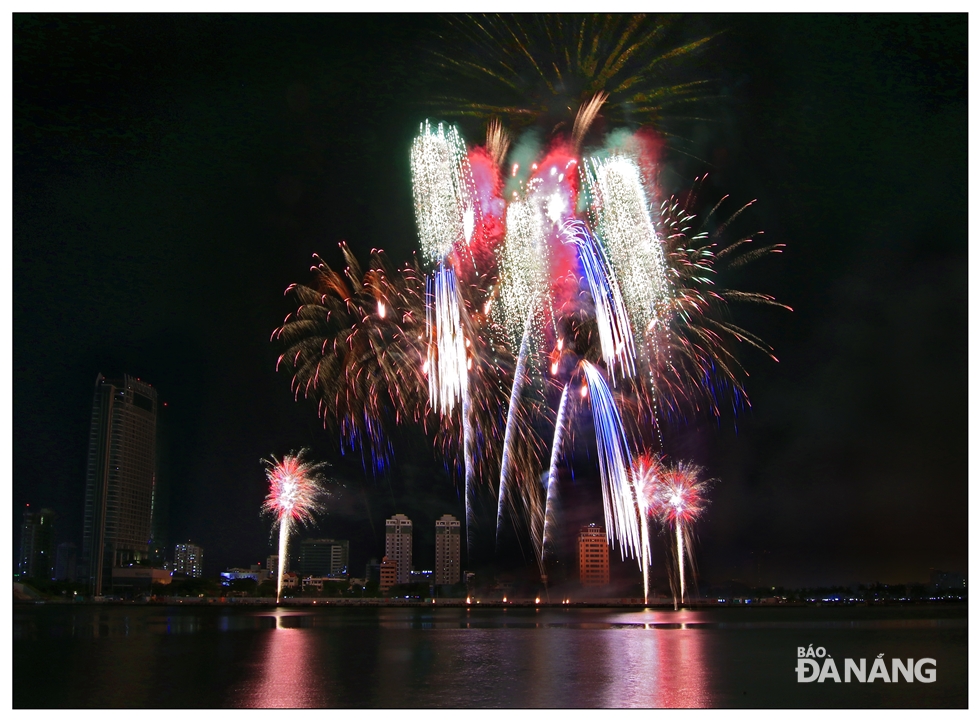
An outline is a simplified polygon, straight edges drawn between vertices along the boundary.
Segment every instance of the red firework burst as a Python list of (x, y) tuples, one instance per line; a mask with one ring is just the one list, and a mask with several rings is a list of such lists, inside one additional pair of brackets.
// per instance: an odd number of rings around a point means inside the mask
[(658, 473), (656, 496), (653, 513), (664, 524), (690, 523), (698, 519), (709, 503), (705, 494), (711, 481), (701, 479), (704, 469), (694, 464), (681, 461), (674, 465), (662, 465)]
[(263, 511), (273, 516), (276, 523), (280, 525), (285, 521), (305, 524), (313, 521), (313, 513), (320, 509), (321, 501), (326, 494), (319, 470), (326, 464), (308, 462), (304, 459), (305, 449), (301, 449), (298, 453), (286, 455), (280, 461), (274, 457), (264, 461), (267, 467), (265, 472), (269, 482), (269, 492), (263, 504)]

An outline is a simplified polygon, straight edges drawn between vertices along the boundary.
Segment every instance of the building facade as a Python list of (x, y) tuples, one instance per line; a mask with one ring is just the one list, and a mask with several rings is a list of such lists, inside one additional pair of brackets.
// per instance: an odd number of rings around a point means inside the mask
[(253, 580), (257, 585), (269, 579), (270, 575), (268, 569), (262, 569), (259, 564), (254, 564), (248, 569), (237, 567), (230, 568), (225, 571), (220, 573), (222, 580), (222, 585), (227, 586), (233, 581), (245, 579)]
[(20, 579), (33, 578), (51, 581), (55, 570), (54, 565), (54, 525), (55, 513), (49, 509), (42, 509), (36, 512), (25, 510), (21, 527), (21, 543), (18, 561), (18, 575)]
[(608, 545), (604, 528), (593, 523), (581, 528), (578, 538), (579, 572), (580, 584), (585, 587), (600, 587), (609, 584), (609, 558)]
[(408, 584), (412, 567), (412, 522), (403, 514), (397, 514), (386, 520), (386, 532), (385, 555), (389, 559), (397, 563), (397, 584)]
[(382, 560), (379, 570), (380, 579), (379, 588), (382, 593), (385, 592), (397, 583), (398, 571), (398, 565), (396, 561), (385, 556)]
[(306, 539), (300, 543), (300, 571), (303, 576), (324, 577), (346, 577), (348, 573), (349, 549), (349, 541), (345, 540), (325, 539)]
[(460, 523), (453, 515), (445, 514), (435, 522), (435, 565), (433, 579), (434, 585), (451, 585), (459, 582), (461, 573), (460, 564)]
[(189, 577), (198, 578), (202, 576), (203, 572), (203, 549), (196, 545), (189, 542), (181, 544), (176, 544), (174, 552), (174, 561), (173, 572), (183, 574)]
[(157, 392), (152, 386), (126, 374), (121, 380), (107, 380), (100, 373), (96, 380), (90, 427), (83, 533), (82, 559), (90, 592), (102, 596), (111, 586), (113, 568), (148, 560), (152, 530), (152, 512), (155, 471)]

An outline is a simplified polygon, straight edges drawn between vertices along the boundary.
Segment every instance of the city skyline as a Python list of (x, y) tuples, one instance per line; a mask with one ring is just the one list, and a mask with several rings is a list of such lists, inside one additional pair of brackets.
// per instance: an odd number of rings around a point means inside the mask
[[(244, 50), (256, 20), (195, 18), (175, 27), (151, 18), (73, 18), (46, 27), (21, 16), (14, 29), (37, 42), (23, 46), (15, 64), (14, 220), (20, 233), (14, 248), (14, 525), (26, 504), (55, 510), (57, 541), (80, 543), (92, 376), (132, 373), (154, 382), (170, 442), (170, 538), (197, 538), (214, 570), (271, 554), (267, 524), (255, 512), (263, 490), (260, 458), (308, 445), (344, 485), (314, 535), (350, 538), (357, 566), (383, 543), (383, 520), (398, 511), (413, 519), (420, 549), (434, 548), (434, 522), (445, 512), (464, 518), (459, 483), (422, 432), (407, 430), (392, 439), (396, 466), (377, 477), (322, 427), (311, 404), (294, 401), (287, 377), (274, 371), (278, 349), (267, 338), (291, 307), (281, 294), (290, 283), (305, 282), (313, 251), (336, 264), (342, 239), (364, 263), (371, 248), (385, 246), (395, 262), (406, 262), (417, 248), (407, 148), (442, 80), (414, 63), (414, 44), (436, 25), (436, 18), (380, 19), (370, 32), (384, 41), (324, 49), (317, 40), (326, 20), (276, 20), (293, 41), (278, 56)], [(739, 220), (788, 247), (778, 261), (744, 269), (737, 282), (771, 293), (796, 309), (790, 318), (738, 310), (774, 348), (780, 363), (745, 354), (751, 408), (663, 428), (670, 443), (721, 480), (699, 534), (699, 561), (704, 577), (791, 584), (925, 580), (931, 568), (966, 571), (966, 401), (937, 387), (938, 378), (965, 382), (965, 164), (958, 20), (855, 18), (840, 27), (825, 19), (717, 17), (691, 21), (728, 30), (706, 57), (723, 91), (713, 123), (687, 127), (688, 146), (666, 148), (664, 184), (680, 190), (707, 171), (707, 196), (757, 202)], [(323, 86), (302, 67), (344, 67), (347, 55), (358, 58), (357, 85), (385, 89), (377, 94)], [(146, 39), (96, 53), (73, 37), (90, 26)], [(955, 499), (946, 518), (922, 518), (914, 498), (924, 476), (937, 496)], [(952, 50), (911, 57), (903, 39), (919, 22)], [(49, 289), (56, 286), (79, 305), (66, 325)], [(93, 85), (82, 86), (55, 61), (62, 55), (89, 72)], [(222, 116), (221, 152), (201, 153), (212, 141), (208, 112)], [(216, 64), (198, 63), (198, 31), (212, 36)], [(51, 472), (38, 480), (29, 470), (35, 458), (50, 458)], [(367, 32), (353, 19), (336, 19), (351, 39)], [(331, 97), (351, 108), (342, 118), (328, 108)], [(127, 140), (108, 132), (115, 126), (135, 129)], [(791, 54), (777, 37), (802, 38)], [(247, 291), (222, 282), (231, 269)], [(70, 98), (71, 123), (54, 97)], [(568, 523), (569, 529), (602, 517), (597, 513)], [(147, 86), (159, 90), (160, 101), (144, 99)], [(480, 138), (481, 128), (463, 123), (469, 137)], [(934, 218), (930, 206), (957, 209)], [(521, 568), (519, 551), (504, 559)]]

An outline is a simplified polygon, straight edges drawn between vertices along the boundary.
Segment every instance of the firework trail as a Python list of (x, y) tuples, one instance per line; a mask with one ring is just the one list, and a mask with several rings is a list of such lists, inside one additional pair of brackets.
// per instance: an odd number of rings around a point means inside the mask
[[(570, 383), (567, 383), (563, 388), (556, 418), (546, 490), (546, 498), (545, 513), (541, 545), (540, 566), (544, 569), (546, 551), (551, 538), (550, 534), (554, 523), (554, 505), (557, 499), (558, 489), (558, 466), (564, 434), (569, 395)], [(542, 574), (546, 579), (546, 574), (542, 570)]]
[(528, 347), (532, 325), (534, 309), (532, 305), (527, 317), (523, 336), (521, 343), (510, 396), (510, 401), (508, 409), (501, 461), (500, 478), (498, 486), (498, 503), (496, 533), (497, 540), (499, 540), (503, 519), (506, 494), (507, 478), (511, 468), (511, 449), (513, 444), (517, 420), (521, 389), (525, 375)]
[(631, 471), (636, 495), (638, 512), (640, 517), (643, 551), (644, 556), (643, 567), (644, 602), (647, 603), (649, 598), (649, 568), (652, 564), (652, 556), (650, 544), (650, 524), (652, 519), (659, 517), (661, 500), (659, 492), (660, 472), (662, 465), (657, 457), (647, 452), (638, 455), (634, 460)]
[(269, 492), (263, 504), (263, 512), (273, 516), (273, 524), (279, 528), (279, 567), (277, 571), (277, 604), (281, 598), (283, 571), (288, 550), (288, 539), (294, 527), (311, 523), (315, 512), (321, 510), (326, 493), (319, 470), (327, 464), (307, 462), (304, 458), (307, 449), (301, 449), (298, 453), (285, 455), (280, 461), (273, 456), (263, 461), (266, 466), (266, 475), (269, 482)]

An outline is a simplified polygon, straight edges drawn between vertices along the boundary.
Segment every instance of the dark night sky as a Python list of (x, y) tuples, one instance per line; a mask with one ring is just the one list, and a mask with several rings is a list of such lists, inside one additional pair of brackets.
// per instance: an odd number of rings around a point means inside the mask
[[(438, 17), (276, 16), (13, 16), (13, 541), (24, 504), (57, 510), (59, 539), (80, 543), (88, 417), (95, 374), (131, 373), (151, 382), (160, 393), (168, 443), (170, 542), (191, 538), (205, 547), (208, 573), (257, 561), (272, 553), (267, 522), (257, 514), (265, 489), (260, 458), (307, 444), (345, 484), (320, 532), (352, 539), (352, 570), (383, 548), (383, 519), (397, 509), (417, 523), (416, 566), (431, 563), (431, 523), (444, 512), (463, 513), (453, 482), (419, 433), (405, 433), (390, 478), (365, 478), (356, 459), (341, 459), (310, 405), (292, 402), (288, 375), (273, 372), (278, 351), (268, 337), (292, 306), (282, 292), (290, 282), (306, 282), (313, 251), (339, 264), (336, 242), (346, 239), (361, 259), (378, 246), (400, 263), (416, 248), (408, 159), (410, 141), (446, 79), (424, 61)], [(712, 188), (757, 205), (740, 222), (789, 247), (784, 254), (741, 269), (730, 285), (773, 294), (795, 311), (736, 309), (736, 319), (773, 345), (781, 362), (744, 352), (752, 408), (716, 423), (706, 418), (670, 429), (673, 454), (695, 459), (721, 480), (699, 534), (700, 573), (707, 579), (782, 584), (925, 580), (931, 568), (967, 570), (967, 22), (962, 16), (744, 16), (690, 18), (691, 31), (726, 30), (696, 62), (697, 74), (717, 81), (707, 120), (686, 126), (687, 153), (668, 152), (666, 177), (688, 180), (710, 170)]]

